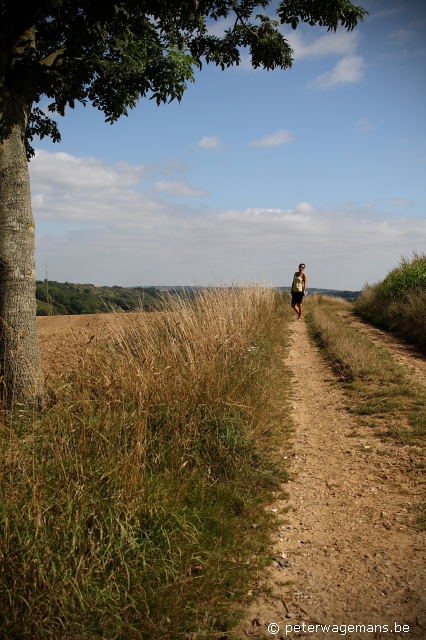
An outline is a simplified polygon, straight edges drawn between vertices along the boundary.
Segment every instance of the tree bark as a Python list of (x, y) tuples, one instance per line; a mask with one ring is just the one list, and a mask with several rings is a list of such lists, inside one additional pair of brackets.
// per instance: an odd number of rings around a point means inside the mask
[[(43, 380), (37, 334), (36, 319), (34, 240), (34, 222), (32, 213), (29, 175), (24, 140), (31, 104), (32, 80), (29, 67), (18, 69), (16, 75), (10, 72), (10, 62), (2, 68), (8, 67), (6, 72), (0, 73), (0, 84), (3, 124), (7, 118), (6, 126), (0, 139), (0, 397), (3, 405), (10, 407), (14, 402), (26, 403), (39, 403), (43, 397)], [(18, 58), (20, 44), (18, 41), (13, 54)], [(28, 34), (25, 34), (25, 41), (28, 46)]]

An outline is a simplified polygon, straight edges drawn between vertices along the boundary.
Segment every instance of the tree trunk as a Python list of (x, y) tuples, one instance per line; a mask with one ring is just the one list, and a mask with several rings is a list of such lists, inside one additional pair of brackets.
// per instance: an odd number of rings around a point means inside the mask
[(43, 380), (37, 334), (36, 317), (34, 243), (34, 222), (32, 213), (29, 175), (24, 140), (31, 104), (24, 90), (19, 96), (19, 81), (10, 87), (5, 76), (1, 73), (2, 111), (7, 114), (8, 132), (0, 138), (0, 397), (2, 404), (10, 407), (13, 402), (28, 403), (39, 403), (43, 396)]

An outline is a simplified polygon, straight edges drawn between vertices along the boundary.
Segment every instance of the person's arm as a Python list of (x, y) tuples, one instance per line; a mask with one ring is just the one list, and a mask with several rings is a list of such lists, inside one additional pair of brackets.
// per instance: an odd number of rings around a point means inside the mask
[(304, 293), (307, 288), (307, 278), (306, 274), (303, 274), (302, 278), (303, 280), (303, 291)]

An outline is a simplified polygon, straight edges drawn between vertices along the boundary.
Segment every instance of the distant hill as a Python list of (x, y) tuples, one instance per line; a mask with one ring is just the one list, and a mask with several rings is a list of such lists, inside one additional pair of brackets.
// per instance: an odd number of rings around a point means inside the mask
[(111, 287), (86, 284), (61, 283), (54, 281), (36, 281), (37, 315), (41, 316), (52, 315), (62, 315), (67, 314), (72, 315), (100, 313), (107, 313), (113, 311), (125, 312), (140, 308), (151, 310), (158, 308), (162, 291), (154, 287), (134, 287), (130, 288), (115, 286)]
[[(36, 281), (37, 315), (41, 316), (54, 315), (73, 315), (103, 313), (114, 311), (125, 312), (140, 308), (147, 310), (154, 310), (160, 308), (161, 299), (165, 292), (178, 295), (184, 293), (190, 297), (201, 287), (194, 286), (175, 286), (123, 287), (115, 286), (111, 287), (86, 284), (61, 283), (56, 281)], [(323, 289), (309, 289), (310, 293), (322, 293), (351, 300), (357, 299), (360, 292)], [(289, 291), (289, 287), (277, 287), (278, 290)]]
[(356, 300), (359, 296), (361, 292), (359, 291), (336, 290), (328, 289), (310, 289), (309, 291), (312, 293), (320, 293), (330, 296), (338, 297), (346, 299), (352, 301)]

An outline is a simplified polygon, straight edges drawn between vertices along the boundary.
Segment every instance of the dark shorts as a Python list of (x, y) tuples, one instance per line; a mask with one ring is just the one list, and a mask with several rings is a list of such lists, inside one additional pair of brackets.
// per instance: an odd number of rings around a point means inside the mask
[(302, 304), (303, 300), (304, 294), (303, 292), (292, 292), (291, 295), (291, 304), (294, 305), (298, 304), (296, 305)]

